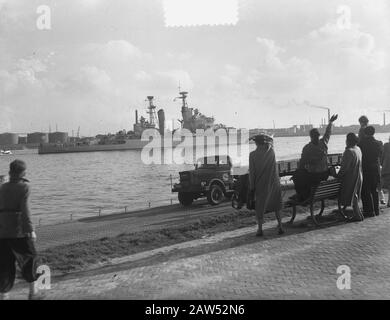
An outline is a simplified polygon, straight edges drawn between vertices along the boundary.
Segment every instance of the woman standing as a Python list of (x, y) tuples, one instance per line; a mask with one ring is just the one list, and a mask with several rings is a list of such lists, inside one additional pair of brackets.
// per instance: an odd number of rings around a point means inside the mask
[(36, 273), (36, 261), (37, 255), (34, 242), (36, 237), (32, 223), (28, 202), (30, 190), (27, 182), (29, 181), (24, 178), (26, 170), (26, 165), (23, 161), (15, 160), (10, 165), (9, 182), (5, 183), (0, 186), (0, 300), (5, 300), (9, 298), (8, 294), (14, 285), (16, 270), (15, 262), (17, 262), (20, 268), (23, 278), (30, 284), (29, 289), (29, 299), (33, 300), (43, 298), (37, 295), (37, 290), (35, 282), (39, 276)]
[(353, 221), (363, 221), (364, 217), (359, 207), (359, 201), (361, 194), (362, 182), (363, 178), (362, 171), (362, 154), (360, 149), (357, 145), (359, 138), (353, 133), (348, 133), (346, 140), (346, 148), (343, 154), (343, 156), (340, 170), (336, 176), (342, 181), (339, 200), (344, 210), (351, 205), (353, 209)]
[(382, 155), (381, 162), (382, 169), (381, 172), (381, 180), (382, 188), (387, 190), (388, 196), (387, 207), (390, 207), (390, 142), (390, 136), (389, 138), (389, 142), (385, 143), (384, 146), (384, 151)]
[(264, 213), (269, 212), (275, 212), (278, 223), (279, 235), (284, 233), (281, 222), (280, 211), (282, 207), (282, 195), (279, 176), (276, 164), (276, 160), (273, 145), (273, 140), (271, 136), (265, 134), (261, 134), (250, 139), (255, 141), (257, 147), (256, 150), (250, 153), (249, 162), (249, 191), (255, 198), (255, 207), (258, 226), (257, 236), (263, 236), (262, 226)]

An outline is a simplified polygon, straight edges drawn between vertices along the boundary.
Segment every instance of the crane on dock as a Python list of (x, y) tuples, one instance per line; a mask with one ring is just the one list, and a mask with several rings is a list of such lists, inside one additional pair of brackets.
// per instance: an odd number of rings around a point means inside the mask
[(377, 112), (383, 112), (383, 126), (386, 126), (386, 112), (390, 112), (390, 110), (377, 110)]

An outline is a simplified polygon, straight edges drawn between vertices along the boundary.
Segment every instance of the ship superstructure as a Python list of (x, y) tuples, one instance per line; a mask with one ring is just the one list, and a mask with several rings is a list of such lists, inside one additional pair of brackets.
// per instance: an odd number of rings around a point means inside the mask
[(180, 96), (174, 99), (180, 99), (182, 102), (181, 115), (182, 113), (182, 120), (180, 121), (183, 129), (187, 129), (194, 133), (195, 133), (197, 129), (201, 129), (206, 130), (212, 128), (214, 128), (214, 124), (215, 120), (213, 117), (208, 117), (200, 113), (198, 109), (190, 108), (187, 103), (188, 92), (183, 91), (179, 93)]
[[(138, 119), (138, 110), (136, 110), (135, 118), (135, 123), (133, 126), (133, 132), (135, 137), (137, 138), (141, 138), (143, 131), (149, 129), (156, 129), (157, 118), (158, 120), (159, 118), (159, 123), (160, 131), (165, 129), (164, 128), (160, 128), (165, 126), (165, 119), (164, 110), (162, 109), (161, 108), (158, 112), (158, 118), (156, 112), (157, 107), (154, 104), (154, 96), (148, 96), (147, 99), (148, 102), (147, 113), (149, 115), (149, 119), (148, 120), (142, 116), (141, 116), (139, 120)], [(161, 120), (163, 117), (164, 121)]]

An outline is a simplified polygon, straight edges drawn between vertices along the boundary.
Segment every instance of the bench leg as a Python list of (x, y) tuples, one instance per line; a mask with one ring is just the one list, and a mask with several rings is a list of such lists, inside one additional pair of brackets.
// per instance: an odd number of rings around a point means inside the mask
[(340, 215), (341, 215), (343, 219), (348, 220), (349, 220), (348, 216), (344, 213), (344, 209), (342, 207), (339, 198), (338, 200), (338, 211)]
[(296, 205), (292, 206), (292, 211), (293, 209), (291, 220), (288, 222), (291, 224), (293, 224), (294, 221), (296, 216), (296, 206), (294, 206)]
[(314, 202), (310, 203), (310, 209), (311, 217), (315, 226), (319, 226), (319, 224), (315, 216), (314, 207), (314, 203), (312, 203)]
[(322, 217), (323, 211), (324, 213), (325, 205), (325, 200), (321, 200), (321, 209), (318, 215), (320, 217)]

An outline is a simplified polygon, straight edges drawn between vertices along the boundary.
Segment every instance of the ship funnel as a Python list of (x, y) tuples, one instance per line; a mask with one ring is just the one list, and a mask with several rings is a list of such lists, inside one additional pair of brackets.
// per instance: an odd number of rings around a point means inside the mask
[(135, 123), (138, 124), (138, 110), (136, 110), (135, 113)]
[(161, 135), (164, 135), (165, 125), (165, 113), (163, 109), (161, 109), (158, 111), (159, 127), (159, 131)]

